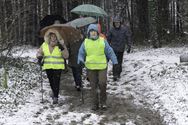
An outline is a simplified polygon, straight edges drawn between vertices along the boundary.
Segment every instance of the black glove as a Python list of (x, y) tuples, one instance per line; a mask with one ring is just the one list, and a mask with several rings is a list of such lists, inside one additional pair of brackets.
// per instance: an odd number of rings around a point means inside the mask
[(63, 51), (64, 49), (64, 48), (60, 43), (59, 41), (57, 44), (60, 50)]
[(132, 48), (128, 48), (127, 53), (130, 53), (131, 49)]
[(43, 66), (43, 58), (44, 57), (41, 56), (37, 57), (38, 61), (38, 64), (41, 66)]
[(84, 68), (85, 66), (83, 62), (79, 62), (81, 63), (79, 64), (81, 68)]

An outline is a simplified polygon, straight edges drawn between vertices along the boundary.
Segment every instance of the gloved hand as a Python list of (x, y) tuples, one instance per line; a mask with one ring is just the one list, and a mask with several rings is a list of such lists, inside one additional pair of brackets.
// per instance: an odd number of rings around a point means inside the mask
[(37, 57), (38, 61), (37, 63), (41, 66), (43, 66), (43, 58), (44, 57), (41, 56)]
[(60, 43), (59, 41), (57, 44), (60, 50), (63, 51), (64, 49), (64, 48)]
[(131, 52), (131, 48), (128, 48), (127, 53), (130, 53)]
[(85, 66), (86, 65), (82, 62), (79, 63), (79, 64), (81, 68), (84, 68)]

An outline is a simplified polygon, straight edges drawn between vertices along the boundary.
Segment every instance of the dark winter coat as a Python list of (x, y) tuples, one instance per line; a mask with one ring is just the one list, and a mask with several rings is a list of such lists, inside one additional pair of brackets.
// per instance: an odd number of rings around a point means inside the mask
[(124, 52), (126, 44), (127, 44), (128, 49), (132, 48), (131, 47), (131, 34), (127, 27), (122, 26), (119, 28), (115, 28), (113, 27), (109, 32), (107, 36), (107, 40), (108, 40), (111, 46), (114, 50), (114, 51), (119, 52)]
[(67, 47), (69, 52), (68, 65), (71, 67), (78, 67), (79, 65), (77, 63), (78, 56), (78, 52), (83, 40), (81, 38), (79, 41), (73, 42), (68, 44)]

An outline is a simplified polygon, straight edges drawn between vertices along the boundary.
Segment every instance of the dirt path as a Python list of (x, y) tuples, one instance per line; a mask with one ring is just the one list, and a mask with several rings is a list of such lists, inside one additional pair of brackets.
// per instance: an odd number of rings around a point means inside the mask
[[(138, 106), (132, 103), (133, 98), (124, 99), (108, 93), (108, 98), (107, 102), (108, 108), (106, 111), (95, 111), (95, 112), (90, 110), (91, 106), (90, 101), (90, 89), (88, 88), (84, 88), (84, 104), (82, 104), (81, 99), (81, 93), (77, 91), (74, 87), (73, 81), (71, 77), (71, 72), (68, 73), (62, 76), (62, 85), (61, 83), (62, 94), (70, 97), (65, 100), (66, 104), (70, 104), (69, 111), (86, 112), (90, 112), (100, 116), (103, 116), (99, 123), (100, 125), (107, 124), (117, 124), (124, 125), (130, 122), (130, 125), (165, 125), (163, 122), (162, 118), (160, 117), (159, 113), (153, 111), (148, 108), (147, 104), (144, 105), (144, 107), (140, 106)], [(82, 119), (84, 120), (92, 114), (87, 113), (89, 114), (84, 118)]]

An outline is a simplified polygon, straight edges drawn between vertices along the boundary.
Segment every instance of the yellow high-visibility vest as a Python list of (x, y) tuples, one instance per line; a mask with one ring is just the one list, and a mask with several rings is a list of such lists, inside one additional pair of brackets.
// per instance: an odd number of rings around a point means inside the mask
[(42, 48), (44, 55), (44, 63), (42, 68), (44, 69), (42, 70), (49, 69), (65, 69), (64, 60), (62, 56), (62, 52), (60, 50), (58, 46), (55, 46), (53, 51), (51, 52), (53, 53), (50, 53), (49, 46), (47, 42), (45, 42), (42, 44)]
[(99, 39), (98, 39), (95, 41), (94, 41), (90, 39), (85, 39), (84, 44), (85, 49), (86, 53), (86, 59), (85, 64), (86, 68), (93, 70), (98, 69), (96, 70), (101, 70), (107, 68), (107, 60), (105, 54), (105, 44), (104, 39), (99, 37)]

